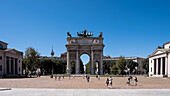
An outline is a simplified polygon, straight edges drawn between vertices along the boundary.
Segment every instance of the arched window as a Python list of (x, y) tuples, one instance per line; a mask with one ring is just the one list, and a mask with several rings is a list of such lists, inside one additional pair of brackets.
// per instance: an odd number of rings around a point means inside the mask
[(3, 49), (3, 47), (1, 43), (0, 45), (0, 49)]

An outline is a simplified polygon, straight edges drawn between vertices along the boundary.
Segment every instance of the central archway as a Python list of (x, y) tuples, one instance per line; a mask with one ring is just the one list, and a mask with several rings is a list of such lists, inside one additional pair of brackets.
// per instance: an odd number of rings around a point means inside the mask
[[(103, 74), (103, 50), (104, 46), (103, 41), (102, 34), (99, 35), (99, 37), (88, 37), (87, 35), (87, 31), (85, 31), (84, 34), (79, 34), (83, 36), (84, 37), (71, 37), (71, 34), (67, 33), (68, 35), (66, 47), (67, 49), (67, 74), (71, 74), (72, 72), (71, 68), (72, 68), (71, 62), (75, 62), (75, 72), (76, 74), (80, 74), (81, 73), (80, 70), (80, 58), (82, 54), (88, 54), (88, 55), (90, 59), (89, 62), (90, 60), (90, 74)], [(96, 68), (97, 66), (97, 70)]]
[[(83, 54), (81, 55), (80, 56), (80, 60), (81, 60), (83, 64), (84, 72), (84, 73), (88, 74), (86, 73), (90, 73), (90, 68), (86, 68), (86, 64), (89, 63), (90, 63), (90, 56), (87, 54)], [(80, 71), (82, 71), (81, 69), (83, 68), (80, 68)], [(88, 70), (88, 71), (87, 72), (87, 70)], [(81, 73), (82, 72), (80, 72), (80, 73)]]

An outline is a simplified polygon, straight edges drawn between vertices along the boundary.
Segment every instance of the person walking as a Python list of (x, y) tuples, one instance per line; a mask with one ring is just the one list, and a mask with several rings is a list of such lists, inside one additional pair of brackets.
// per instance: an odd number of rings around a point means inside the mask
[(90, 76), (87, 76), (87, 82), (89, 82), (90, 78)]
[(128, 77), (127, 82), (127, 86), (131, 85), (130, 84), (130, 77)]
[(84, 75), (83, 73), (83, 80), (85, 76)]
[(138, 80), (136, 76), (134, 79), (134, 85), (137, 86), (137, 85)]
[(60, 82), (61, 76), (59, 76), (58, 80), (59, 79)]
[(55, 80), (57, 80), (57, 74), (55, 77)]
[(69, 79), (70, 81), (70, 77), (71, 77), (69, 74)]
[(86, 74), (86, 80), (88, 76)]
[(64, 80), (64, 73), (62, 77), (63, 77)]
[(108, 79), (107, 77), (106, 82), (107, 88), (109, 84), (109, 77)]
[(98, 80), (100, 80), (100, 76), (99, 75), (97, 76)]
[(111, 76), (110, 75), (109, 82), (110, 86), (111, 85), (110, 87), (112, 88), (112, 79), (113, 80)]

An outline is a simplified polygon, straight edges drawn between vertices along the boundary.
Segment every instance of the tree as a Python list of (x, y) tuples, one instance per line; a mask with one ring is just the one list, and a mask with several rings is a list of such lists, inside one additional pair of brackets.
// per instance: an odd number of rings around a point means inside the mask
[(84, 66), (82, 60), (80, 58), (80, 73), (83, 74), (84, 72)]
[(27, 49), (26, 47), (25, 55), (23, 61), (25, 65), (27, 73), (29, 70), (32, 74), (32, 72), (38, 70), (36, 69), (40, 68), (40, 62), (39, 58), (40, 54), (33, 48), (32, 47), (28, 47)]
[(72, 62), (71, 63), (71, 74), (75, 74), (76, 63), (74, 61)]
[(108, 74), (112, 73), (113, 69), (112, 71), (112, 66), (116, 65), (115, 64), (115, 61), (108, 60), (104, 60), (103, 63), (103, 69), (104, 73), (108, 73)]
[(118, 69), (118, 73), (122, 75), (124, 74), (124, 70), (126, 69), (126, 61), (124, 57), (122, 56), (120, 56), (118, 60), (116, 62), (116, 66)]
[(90, 73), (90, 61), (85, 65), (86, 67), (85, 72), (86, 74)]
[(146, 74), (148, 74), (149, 70), (149, 58), (148, 58), (143, 61), (142, 62), (142, 68), (146, 70)]
[(162, 47), (160, 46), (158, 46), (158, 49), (162, 49)]
[(127, 60), (126, 64), (128, 69), (129, 69), (129, 73), (131, 74), (135, 68), (136, 67), (138, 66), (138, 63), (137, 63), (132, 60)]
[(52, 68), (54, 73), (55, 74), (62, 74), (66, 73), (66, 69), (67, 61), (66, 60), (62, 60), (50, 59), (40, 59), (41, 63), (41, 73), (45, 72), (45, 74), (51, 74), (52, 72)]
[(117, 74), (118, 70), (119, 69), (115, 66), (117, 65), (113, 65), (111, 68), (111, 73), (115, 75)]

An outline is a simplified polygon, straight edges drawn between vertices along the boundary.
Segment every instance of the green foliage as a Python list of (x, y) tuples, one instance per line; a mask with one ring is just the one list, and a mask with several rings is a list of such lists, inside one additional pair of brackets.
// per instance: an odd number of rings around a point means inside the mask
[(130, 75), (132, 73), (136, 66), (137, 68), (138, 64), (139, 63), (137, 63), (132, 60), (127, 60), (126, 65), (129, 70), (130, 68), (129, 72), (130, 70)]
[(45, 74), (51, 74), (52, 72), (52, 68), (55, 75), (56, 74), (62, 74), (66, 73), (66, 67), (67, 63), (66, 60), (62, 60), (52, 59), (43, 59), (39, 60), (41, 61), (41, 70), (42, 68), (41, 72), (42, 70), (41, 74), (44, 70)]
[(85, 65), (86, 67), (85, 72), (86, 74), (90, 73), (90, 61)]
[(28, 71), (32, 71), (31, 72), (38, 70), (36, 69), (40, 68), (40, 64), (39, 55), (40, 55), (34, 48), (30, 47), (26, 49), (24, 58), (23, 59), (24, 65), (26, 68), (27, 73)]
[(112, 71), (112, 66), (113, 66), (117, 63), (114, 61), (108, 60), (104, 60), (103, 63), (103, 70), (105, 74), (108, 73), (108, 74), (112, 73), (113, 69)]
[(162, 47), (160, 46), (158, 46), (158, 49), (162, 49)]
[(83, 74), (84, 72), (84, 66), (82, 60), (80, 60), (80, 73)]
[(118, 73), (122, 75), (124, 74), (124, 70), (126, 69), (126, 61), (124, 57), (120, 56), (118, 60), (116, 62), (116, 66), (118, 69)]
[(117, 65), (113, 65), (111, 68), (111, 73), (115, 75), (117, 74), (118, 70), (119, 69), (115, 66)]
[(149, 58), (148, 58), (143, 61), (142, 62), (142, 67), (144, 70), (145, 68), (147, 75), (149, 71)]
[(71, 74), (75, 74), (76, 63), (74, 61), (72, 62), (71, 63)]

